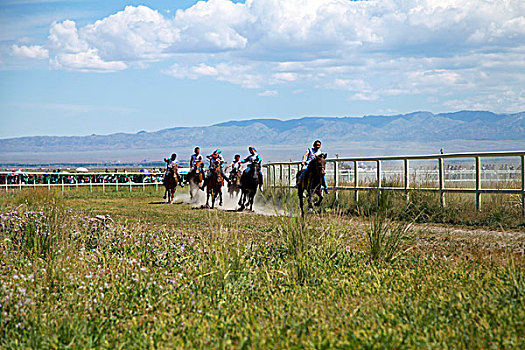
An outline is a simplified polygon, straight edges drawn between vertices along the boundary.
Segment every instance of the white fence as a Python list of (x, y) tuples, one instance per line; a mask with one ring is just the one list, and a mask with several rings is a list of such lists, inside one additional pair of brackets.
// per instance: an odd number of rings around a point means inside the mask
[[(15, 172), (0, 172), (0, 186), (7, 191), (11, 189), (34, 188), (58, 188), (62, 189), (88, 187), (91, 192), (94, 187), (100, 187), (104, 191), (111, 188), (117, 191), (126, 190), (131, 191), (135, 188), (142, 188), (143, 191), (147, 187), (154, 186), (157, 191), (162, 184), (164, 174), (154, 173), (129, 172), (109, 173), (92, 172), (86, 173), (54, 172), (44, 172), (19, 171)], [(181, 169), (180, 174), (184, 180), (186, 173), (185, 169)]]
[[(344, 190), (354, 191), (355, 201), (359, 199), (359, 191), (403, 191), (408, 201), (410, 191), (430, 191), (439, 193), (441, 205), (445, 206), (445, 193), (449, 192), (460, 193), (474, 193), (476, 197), (476, 207), (479, 211), (481, 204), (481, 193), (488, 193), (517, 194), (521, 195), (522, 213), (525, 217), (525, 151), (505, 152), (462, 153), (415, 156), (368, 157), (346, 158), (327, 158), (327, 180), (334, 190)], [(278, 187), (295, 187), (295, 176), (301, 167), (301, 162), (277, 162), (264, 165), (266, 172), (266, 182), (269, 186)], [(519, 165), (511, 169), (485, 169), (482, 165), (481, 159), (494, 158), (500, 160), (515, 157)], [(473, 169), (445, 168), (445, 160), (458, 160), (473, 161)], [(512, 183), (520, 184), (520, 188), (501, 188), (501, 183)], [(399, 172), (394, 170), (392, 164), (402, 161), (402, 167)], [(385, 186), (385, 182), (397, 182), (403, 186)], [(425, 164), (418, 167), (410, 166), (417, 162)], [(497, 187), (489, 188), (481, 185), (485, 183)], [(351, 164), (350, 168), (343, 168), (342, 164)], [(389, 165), (390, 169), (383, 170), (385, 164)], [(445, 187), (452, 182), (454, 187)], [(362, 167), (371, 163), (375, 166)], [(469, 182), (473, 183), (473, 187), (468, 187)], [(434, 162), (435, 166), (428, 165)]]

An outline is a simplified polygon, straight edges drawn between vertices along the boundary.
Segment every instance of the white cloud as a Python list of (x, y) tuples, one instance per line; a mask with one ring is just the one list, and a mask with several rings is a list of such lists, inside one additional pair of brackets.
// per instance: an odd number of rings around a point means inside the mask
[(48, 50), (38, 45), (27, 46), (25, 45), (20, 46), (16, 45), (12, 45), (12, 54), (17, 57), (23, 58), (38, 59), (45, 59), (49, 57), (49, 53)]
[(48, 39), (48, 46), (52, 52), (55, 52), (59, 54), (64, 53), (76, 53), (88, 50), (88, 45), (85, 41), (80, 39), (75, 21), (67, 20), (62, 22), (54, 22), (51, 26)]
[(369, 94), (359, 93), (355, 93), (349, 97), (349, 100), (354, 101), (375, 101), (379, 100), (379, 96), (378, 96), (375, 94)]
[(105, 60), (128, 60), (130, 61), (147, 59), (157, 59), (162, 56), (162, 52), (173, 43), (177, 35), (171, 21), (167, 19), (157, 11), (144, 6), (126, 6), (124, 10), (84, 27), (80, 31), (80, 35), (89, 46), (97, 49), (101, 58)]
[(122, 70), (127, 68), (127, 66), (124, 62), (116, 61), (103, 61), (94, 49), (91, 49), (85, 52), (72, 53), (57, 55), (51, 62), (52, 66), (57, 69), (64, 68), (69, 70), (88, 71), (109, 72)]
[(260, 96), (266, 96), (273, 97), (278, 96), (278, 91), (274, 90), (266, 90), (259, 93), (257, 94)]
[(178, 37), (169, 50), (173, 52), (218, 52), (223, 51), (244, 49), (249, 40), (241, 34), (243, 27), (248, 26), (252, 19), (249, 13), (246, 5), (240, 3), (236, 4), (228, 0), (211, 0), (209, 1), (200, 1), (191, 7), (185, 10), (178, 10), (173, 21), (173, 28), (178, 33)]
[(229, 0), (201, 1), (172, 15), (143, 6), (128, 6), (123, 10), (79, 28), (73, 20), (51, 24), (48, 41), (39, 45), (25, 46), (20, 42), (11, 50), (16, 57), (44, 58), (47, 49), (52, 67), (79, 71), (109, 71), (145, 67), (152, 61), (165, 60), (173, 65), (165, 73), (180, 79), (214, 79), (254, 89), (265, 88), (279, 84), (304, 84), (319, 88), (351, 91), (350, 100), (375, 101), (383, 97), (410, 94), (431, 94), (443, 96), (439, 101), (458, 100), (456, 94), (474, 94), (478, 96), (497, 96), (509, 106), (517, 106), (503, 95), (508, 90), (520, 98), (525, 79), (525, 0), (382, 0), (360, 1), (334, 0), (248, 0), (244, 3), (235, 3)]

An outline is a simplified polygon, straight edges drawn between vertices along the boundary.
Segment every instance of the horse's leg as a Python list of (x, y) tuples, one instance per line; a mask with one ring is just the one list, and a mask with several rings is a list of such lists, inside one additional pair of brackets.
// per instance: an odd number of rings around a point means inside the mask
[(209, 207), (209, 203), (210, 193), (208, 190), (207, 193), (206, 207)]
[(219, 202), (219, 206), (222, 206), (223, 205), (223, 201), (222, 190), (223, 189), (219, 190), (219, 196), (220, 200)]
[(242, 190), (240, 198), (239, 203), (238, 203), (240, 207), (239, 210), (239, 211), (243, 211), (245, 207), (245, 203), (244, 205), (246, 195), (246, 191), (244, 190)]
[(256, 193), (255, 191), (251, 193), (250, 196), (250, 211), (253, 211), (253, 207), (254, 199)]
[(244, 191), (241, 191), (241, 193), (238, 203), (239, 207), (240, 206), (242, 205), (243, 197), (243, 195)]
[(309, 211), (312, 211), (313, 205), (312, 200), (313, 202), (313, 191), (309, 190), (307, 191), (308, 207)]
[(318, 196), (318, 200), (315, 204), (315, 206), (320, 206), (323, 199), (323, 196), (321, 188), (314, 193)]

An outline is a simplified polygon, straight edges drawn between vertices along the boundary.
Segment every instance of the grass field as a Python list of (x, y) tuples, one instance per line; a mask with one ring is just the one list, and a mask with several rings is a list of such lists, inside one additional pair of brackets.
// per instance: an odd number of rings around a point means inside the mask
[[(495, 230), (482, 222), (474, 229), (417, 223), (409, 225), (410, 214), (400, 217), (393, 214), (396, 206), (382, 205), (389, 210), (369, 210), (366, 219), (351, 216), (352, 204), (331, 206), (328, 199), (324, 215), (308, 215), (304, 220), (296, 216), (272, 216), (193, 208), (186, 203), (162, 204), (161, 194), (153, 192), (90, 193), (83, 191), (50, 192), (44, 190), (3, 194), (0, 198), (0, 348), (390, 348), (525, 348), (525, 233), (519, 217)], [(268, 193), (265, 203), (281, 211), (293, 202), (286, 193)]]

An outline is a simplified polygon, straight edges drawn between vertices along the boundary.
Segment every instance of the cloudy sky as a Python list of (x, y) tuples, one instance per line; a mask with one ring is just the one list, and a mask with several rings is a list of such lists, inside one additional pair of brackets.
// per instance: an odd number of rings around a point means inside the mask
[(424, 110), (439, 112), (467, 109), (516, 112), (525, 110), (525, 0), (393, 0), (371, 1), (327, 0), (212, 0), (199, 2), (184, 0), (147, 1), (1, 0), (0, 9), (0, 138), (30, 135), (84, 135), (93, 133), (132, 132), (178, 126), (206, 125), (227, 120), (261, 117), (293, 118), (303, 116), (360, 116), (366, 114), (391, 114)]

